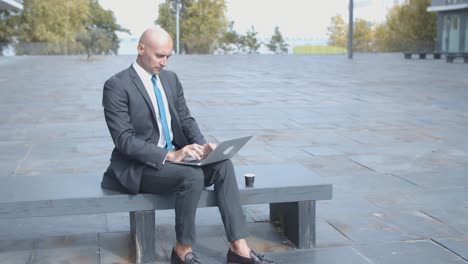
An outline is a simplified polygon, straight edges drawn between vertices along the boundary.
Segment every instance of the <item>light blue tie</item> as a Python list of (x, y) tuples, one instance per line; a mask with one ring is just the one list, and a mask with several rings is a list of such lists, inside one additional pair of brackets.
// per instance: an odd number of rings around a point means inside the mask
[(166, 141), (166, 149), (170, 150), (174, 149), (172, 144), (168, 125), (166, 117), (166, 113), (162, 97), (160, 90), (157, 85), (157, 80), (156, 75), (153, 75), (151, 80), (152, 80), (154, 90), (158, 107), (162, 125), (163, 130)]

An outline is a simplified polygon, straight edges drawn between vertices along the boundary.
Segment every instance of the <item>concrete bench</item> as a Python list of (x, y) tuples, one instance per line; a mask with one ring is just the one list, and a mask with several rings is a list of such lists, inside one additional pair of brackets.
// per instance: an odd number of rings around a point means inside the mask
[(445, 53), (446, 58), (446, 62), (449, 63), (453, 63), (454, 60), (458, 57), (463, 58), (463, 62), (466, 63), (468, 63), (468, 53)]
[[(168, 195), (154, 195), (148, 194), (128, 195), (100, 188), (101, 175), (87, 176), (75, 175), (71, 176), (10, 176), (2, 177), (2, 183), (0, 187), (0, 218), (28, 218), (33, 217), (130, 212), (130, 235), (132, 242), (132, 251), (136, 263), (146, 263), (155, 261), (156, 257), (155, 248), (155, 210), (168, 209), (174, 209), (174, 196)], [(316, 235), (315, 218), (315, 200), (330, 200), (332, 196), (332, 185), (324, 183), (319, 176), (299, 165), (287, 164), (289, 165), (272, 165), (245, 167), (237, 167), (238, 183), (241, 195), (241, 201), (243, 205), (257, 204), (270, 204), (270, 221), (281, 221), (286, 236), (299, 248), (310, 248), (315, 246)], [(203, 191), (198, 207), (212, 207), (217, 205), (212, 187)], [(255, 184), (254, 188), (245, 188), (243, 174), (247, 172), (256, 173)]]
[(405, 59), (411, 59), (413, 54), (417, 54), (420, 60), (421, 59), (426, 59), (427, 55), (432, 55), (433, 57), (433, 59), (441, 59), (441, 54), (443, 53), (437, 52), (404, 52), (404, 55)]

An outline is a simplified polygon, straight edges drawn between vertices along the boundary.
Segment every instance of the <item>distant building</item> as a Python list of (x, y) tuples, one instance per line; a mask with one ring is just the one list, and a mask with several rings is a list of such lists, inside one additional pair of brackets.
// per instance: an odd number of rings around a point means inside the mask
[(427, 8), (427, 11), (432, 12), (436, 12), (438, 17), (437, 38), (437, 48), (443, 52), (468, 52), (468, 0), (432, 0), (432, 5)]
[(23, 1), (21, 0), (0, 0), (0, 10), (9, 10), (18, 12), (23, 10)]

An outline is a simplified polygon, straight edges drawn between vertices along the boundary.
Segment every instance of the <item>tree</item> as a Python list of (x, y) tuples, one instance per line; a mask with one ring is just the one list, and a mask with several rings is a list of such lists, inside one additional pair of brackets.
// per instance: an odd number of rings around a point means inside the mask
[(371, 24), (365, 20), (363, 19), (357, 19), (354, 23), (353, 38), (353, 50), (359, 52), (369, 52), (373, 51), (372, 46), (372, 31)]
[(377, 52), (384, 52), (389, 51), (391, 50), (390, 45), (389, 34), (389, 30), (386, 24), (387, 23), (382, 23), (375, 25), (375, 26), (372, 33), (372, 42), (373, 50)]
[[(437, 18), (435, 14), (426, 11), (428, 6), (431, 4), (430, 0), (407, 0), (403, 4), (394, 6), (387, 15), (385, 23), (377, 24), (373, 29), (369, 23), (361, 19), (356, 19), (354, 31), (353, 45), (355, 50), (365, 52), (371, 51), (390, 52), (410, 50), (427, 51), (434, 51), (437, 29)], [(328, 28), (329, 39), (328, 43), (335, 46), (346, 47), (348, 27), (340, 16), (331, 17), (331, 24)]]
[(130, 33), (129, 31), (116, 24), (116, 21), (113, 12), (109, 10), (104, 10), (96, 0), (90, 0), (90, 14), (84, 31), (80, 31), (76, 36), (76, 40), (84, 46), (88, 58), (89, 60), (92, 54), (117, 54), (119, 46), (119, 41), (116, 33), (117, 31)]
[[(373, 51), (372, 46), (373, 41), (372, 39), (373, 33), (372, 28), (370, 23), (365, 20), (361, 19), (356, 19), (354, 23), (353, 38), (353, 50), (360, 52), (369, 52)], [(347, 48), (348, 38), (348, 30), (349, 32), (348, 24), (344, 22), (344, 21), (340, 15), (337, 15), (331, 18), (331, 23), (327, 30), (329, 37), (328, 44), (332, 46)]]
[(104, 45), (103, 40), (100, 40), (101, 45), (98, 46), (97, 53), (100, 54), (117, 54), (119, 47), (119, 40), (116, 32), (124, 32), (130, 34), (129, 30), (124, 28), (117, 24), (114, 14), (111, 10), (104, 10), (98, 2), (97, 0), (90, 0), (90, 8), (91, 6), (90, 19), (91, 29), (100, 29), (104, 34), (104, 38), (107, 38), (109, 41), (108, 45)]
[(84, 26), (89, 14), (89, 0), (67, 0), (64, 4), (64, 0), (23, 0), (23, 10), (19, 27), (18, 38), (20, 45), (16, 50), (17, 54), (32, 54), (37, 53), (54, 54), (75, 53), (79, 52), (82, 48), (80, 44), (76, 42), (75, 37), (78, 32), (84, 30)]
[(387, 45), (389, 51), (418, 50), (433, 50), (435, 46), (437, 27), (437, 18), (436, 14), (427, 11), (427, 7), (431, 4), (431, 0), (408, 0), (401, 5), (397, 5), (392, 8), (387, 15), (386, 20), (386, 27), (388, 31), (382, 33), (386, 33)]
[(79, 32), (76, 37), (76, 40), (81, 43), (84, 47), (87, 55), (87, 59), (89, 60), (92, 54), (97, 54), (101, 53), (103, 49), (107, 49), (112, 45), (110, 40), (106, 37), (106, 33), (103, 29), (94, 27), (96, 28), (91, 28), (85, 31)]
[(328, 45), (346, 48), (347, 46), (347, 41), (348, 37), (347, 36), (348, 29), (347, 22), (346, 24), (341, 16), (342, 15), (335, 15), (335, 16), (331, 18), (331, 23), (329, 27), (327, 29), (327, 34), (329, 37), (328, 41)]
[[(186, 53), (202, 53), (200, 54), (212, 53), (220, 41), (227, 26), (227, 21), (225, 17), (226, 5), (224, 0), (181, 0), (182, 7), (180, 11), (180, 40), (181, 46)], [(160, 5), (159, 14), (156, 23), (167, 30), (175, 40), (175, 18), (176, 0), (167, 0)]]
[[(166, 0), (166, 2), (159, 4), (159, 10), (158, 17), (155, 23), (165, 29), (171, 36), (175, 41), (176, 37), (176, 4), (177, 4), (175, 0)], [(185, 16), (187, 3), (186, 4), (187, 0), (181, 0), (181, 5), (180, 16), (182, 21)]]
[(258, 32), (255, 31), (254, 26), (251, 26), (251, 27), (247, 33), (243, 41), (243, 45), (248, 53), (251, 54), (257, 54), (260, 47), (262, 43), (258, 41), (257, 37)]
[(222, 37), (220, 40), (219, 47), (221, 51), (225, 54), (237, 53), (241, 53), (243, 51), (243, 47), (242, 43), (244, 37), (236, 32), (233, 27), (235, 22), (231, 21), (228, 26), (228, 30), (224, 32)]
[[(19, 43), (16, 47), (16, 54), (79, 54), (83, 52), (92, 50), (94, 54), (116, 54), (119, 47), (119, 41), (115, 31), (129, 32), (118, 25), (117, 25), (112, 11), (107, 11), (102, 8), (97, 0), (24, 0), (23, 5), (23, 11), (18, 22), (18, 27), (17, 38)], [(97, 43), (93, 44), (94, 48), (90, 49), (83, 44), (85, 32), (89, 34), (89, 39), (94, 39)], [(97, 35), (101, 36), (100, 40), (95, 39)]]
[(18, 16), (6, 10), (0, 10), (0, 57), (3, 53), (3, 49), (12, 43), (14, 38), (14, 35), (16, 31), (16, 27)]
[(288, 44), (286, 43), (285, 42), (281, 33), (278, 26), (276, 26), (275, 29), (275, 31), (271, 38), (269, 43), (265, 45), (268, 47), (269, 51), (270, 50), (276, 54), (287, 54), (288, 50)]

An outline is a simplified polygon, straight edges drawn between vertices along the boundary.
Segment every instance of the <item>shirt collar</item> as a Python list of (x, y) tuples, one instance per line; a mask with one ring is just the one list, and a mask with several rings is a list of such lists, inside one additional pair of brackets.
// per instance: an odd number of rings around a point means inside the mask
[[(136, 60), (133, 63), (133, 67), (139, 76), (142, 80), (150, 80), (150, 82), (153, 75), (147, 71), (138, 64)], [(158, 77), (157, 74), (156, 76)]]

